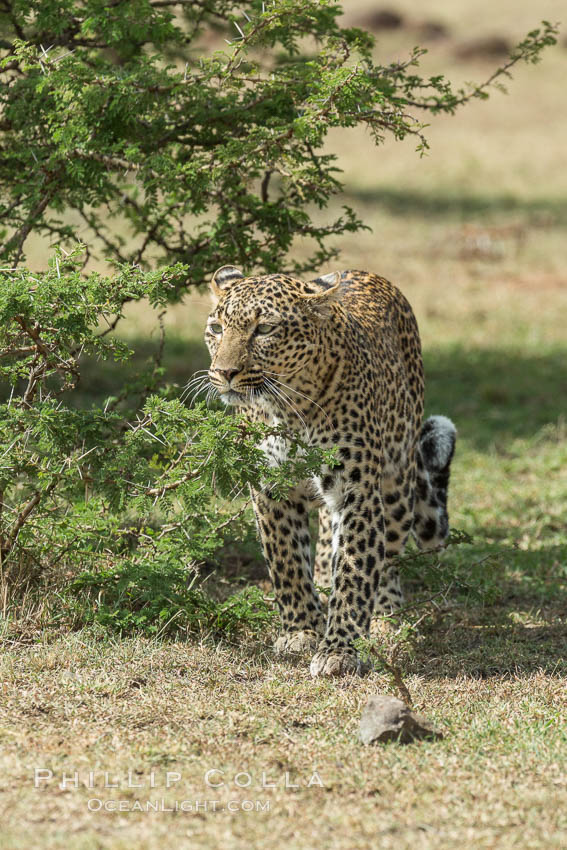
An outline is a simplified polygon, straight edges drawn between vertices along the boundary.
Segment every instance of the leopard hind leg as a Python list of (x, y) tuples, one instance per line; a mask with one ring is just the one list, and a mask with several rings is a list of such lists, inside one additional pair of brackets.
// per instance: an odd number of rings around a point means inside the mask
[(384, 474), (381, 483), (381, 493), (385, 522), (385, 558), (380, 574), (374, 609), (374, 614), (378, 616), (390, 616), (401, 608), (404, 600), (400, 582), (398, 558), (403, 552), (413, 525), (415, 494), (415, 465), (411, 463), (391, 474)]

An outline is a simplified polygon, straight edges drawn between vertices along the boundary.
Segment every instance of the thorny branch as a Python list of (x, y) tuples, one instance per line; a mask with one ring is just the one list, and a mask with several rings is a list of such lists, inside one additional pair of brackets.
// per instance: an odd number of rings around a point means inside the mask
[[(144, 130), (131, 155), (130, 139), (121, 137), (108, 144), (92, 132), (85, 143), (60, 150), (49, 134), (27, 125), (24, 132), (13, 118), (0, 124), (9, 139), (18, 140), (22, 151), (29, 149), (36, 162), (50, 162), (49, 171), (36, 170), (42, 177), (36, 204), (29, 210), (17, 182), (5, 183), (7, 200), (0, 214), (16, 230), (3, 245), (18, 266), (31, 230), (70, 241), (74, 229), (59, 225), (52, 216), (66, 206), (80, 210), (93, 241), (101, 243), (112, 256), (124, 260), (126, 254), (118, 239), (111, 238), (98, 212), (84, 213), (81, 190), (72, 186), (75, 167), (91, 167), (113, 216), (126, 220), (132, 233), (142, 238), (128, 259), (139, 264), (149, 262), (156, 247), (168, 258), (194, 262), (197, 282), (219, 265), (239, 229), (248, 239), (242, 254), (281, 258), (290, 245), (288, 208), (300, 211), (306, 202), (322, 205), (341, 188), (319, 151), (322, 142), (313, 143), (296, 130), (294, 115), (307, 111), (314, 129), (359, 124), (368, 126), (379, 144), (387, 134), (418, 137), (420, 150), (427, 147), (422, 125), (407, 109), (450, 112), (474, 98), (481, 97), (519, 61), (536, 59), (543, 46), (552, 42), (555, 29), (547, 23), (540, 35), (532, 33), (484, 83), (454, 93), (441, 78), (423, 79), (409, 73), (422, 51), (417, 50), (405, 61), (375, 68), (367, 54), (352, 64), (353, 47), (344, 30), (336, 29), (328, 44), (319, 32), (322, 48), (314, 77), (302, 76), (300, 63), (274, 63), (268, 50), (260, 58), (252, 51), (280, 27), (293, 40), (304, 36), (308, 23), (285, 8), (269, 4), (251, 17), (243, 10), (239, 24), (232, 3), (182, 0), (150, 0), (151, 15), (178, 9), (186, 15), (185, 25), (171, 24), (181, 43), (190, 41), (203, 22), (224, 21), (235, 30), (229, 55), (208, 66), (209, 57), (187, 59), (185, 73), (171, 72), (125, 79), (112, 70), (112, 81), (125, 99), (142, 105), (135, 124)], [(68, 25), (51, 34), (30, 28), (17, 3), (1, 0), (0, 7), (7, 15), (16, 36), (37, 49), (37, 60), (48, 83), (65, 55), (93, 70), (91, 59), (104, 45), (99, 34), (86, 37), (81, 17), (70, 15)], [(318, 261), (333, 254), (323, 246), (324, 239), (346, 229), (345, 222), (309, 229), (296, 218), (292, 232), (310, 236), (319, 243)], [(200, 174), (219, 174), (202, 204), (203, 187), (193, 185), (183, 166), (198, 156)], [(83, 91), (101, 87), (108, 91), (104, 112), (113, 104), (107, 71), (99, 65), (83, 84)], [(217, 204), (219, 215), (191, 234), (187, 218)], [(271, 174), (281, 173), (279, 208), (266, 212)], [(225, 147), (238, 139), (243, 153), (234, 155), (226, 171)], [(21, 76), (29, 74), (13, 46), (8, 53)], [(15, 76), (3, 94), (4, 110), (11, 102)], [(317, 103), (318, 86), (328, 73), (330, 85)], [(126, 4), (113, 0), (106, 7), (119, 16)], [(140, 38), (155, 51), (151, 26)], [(360, 100), (356, 109), (351, 108), (355, 91)], [(245, 203), (235, 216), (241, 192)], [(414, 93), (434, 89), (420, 99)], [(194, 93), (207, 92), (206, 103)], [(362, 226), (353, 219), (350, 230)], [(141, 50), (142, 43), (127, 48)]]

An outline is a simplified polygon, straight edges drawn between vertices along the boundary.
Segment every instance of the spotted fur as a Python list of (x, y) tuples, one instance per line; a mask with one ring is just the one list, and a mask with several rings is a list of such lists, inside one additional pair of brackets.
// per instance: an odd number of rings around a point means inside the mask
[[(336, 273), (307, 282), (279, 274), (247, 278), (230, 265), (216, 272), (211, 285), (214, 301), (205, 336), (211, 356), (210, 381), (225, 403), (237, 405), (253, 418), (285, 423), (316, 446), (337, 447), (340, 463), (294, 489), (285, 501), (274, 501), (268, 492), (253, 490), (252, 495), (259, 534), (281, 616), (282, 632), (276, 643), (277, 652), (315, 651), (311, 663), (311, 675), (338, 675), (357, 669), (358, 661), (352, 642), (368, 633), (373, 612), (394, 612), (403, 602), (396, 562), (411, 532), (422, 549), (442, 545), (448, 534), (447, 493), (456, 432), (452, 422), (443, 416), (432, 417), (422, 424), (424, 379), (418, 329), (411, 307), (400, 291), (383, 278), (359, 270)], [(315, 505), (319, 508), (320, 529), (315, 562), (315, 581), (331, 588), (327, 607), (323, 605), (315, 587), (309, 532), (309, 509)], [(274, 463), (286, 455), (285, 442), (270, 441), (263, 447)]]

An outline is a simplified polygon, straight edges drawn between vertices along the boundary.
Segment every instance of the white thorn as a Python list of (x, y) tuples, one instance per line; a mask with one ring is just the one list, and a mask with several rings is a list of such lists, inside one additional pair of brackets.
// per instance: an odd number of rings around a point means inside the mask
[(54, 64), (55, 64), (65, 57), (74, 53), (74, 50), (70, 50), (60, 56), (56, 59), (54, 60)]

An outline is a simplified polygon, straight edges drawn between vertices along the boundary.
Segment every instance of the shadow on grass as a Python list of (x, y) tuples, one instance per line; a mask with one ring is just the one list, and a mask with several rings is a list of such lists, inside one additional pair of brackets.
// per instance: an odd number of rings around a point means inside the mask
[[(426, 414), (443, 414), (453, 418), (462, 438), (473, 448), (482, 452), (494, 447), (505, 452), (507, 443), (515, 438), (532, 438), (547, 426), (556, 424), (565, 406), (567, 395), (567, 359), (564, 348), (556, 347), (543, 349), (537, 354), (527, 354), (521, 349), (476, 348), (470, 349), (459, 346), (429, 347), (424, 353), (426, 380)], [(135, 381), (141, 371), (151, 371), (158, 347), (157, 341), (142, 337), (127, 341), (134, 354), (125, 362), (104, 361), (85, 356), (80, 362), (81, 380), (77, 388), (65, 396), (65, 403), (80, 407), (102, 404), (107, 397), (120, 394), (126, 385)], [(202, 341), (169, 336), (166, 342), (162, 364), (164, 371), (163, 382), (178, 385), (180, 392), (197, 370), (208, 368), (210, 360), (206, 347)], [(9, 396), (9, 387), (0, 388), (0, 402)]]
[[(498, 544), (458, 548), (448, 554), (465, 587), (475, 569), (488, 572), (477, 580), (488, 590), (484, 604), (460, 591), (461, 601), (427, 630), (412, 668), (421, 676), (435, 678), (467, 676), (478, 678), (542, 671), (549, 674), (567, 675), (566, 643), (567, 639), (566, 546), (550, 546), (527, 552)], [(513, 438), (533, 438), (548, 425), (556, 423), (561, 411), (560, 398), (567, 395), (567, 358), (559, 346), (529, 355), (519, 349), (466, 349), (462, 347), (441, 347), (425, 352), (428, 413), (441, 413), (453, 417), (467, 445), (481, 452), (496, 450), (504, 454)], [(130, 342), (135, 354), (127, 364), (85, 362), (79, 399), (81, 404), (100, 403), (106, 396), (115, 394), (142, 367), (151, 362), (157, 344), (141, 339)], [(164, 357), (165, 381), (183, 387), (196, 370), (208, 367), (208, 354), (202, 342), (168, 338)], [(252, 540), (248, 550), (236, 545), (223, 553), (212, 571), (226, 579), (265, 583), (265, 569), (256, 543)], [(479, 536), (497, 538), (502, 529), (482, 529)], [(483, 562), (492, 549), (495, 556)]]
[(426, 379), (426, 405), (428, 414), (439, 413), (453, 418), (461, 437), (477, 450), (483, 451), (492, 446), (505, 451), (507, 443), (515, 438), (532, 438), (546, 426), (556, 423), (565, 406), (567, 395), (567, 359), (564, 348), (551, 349), (536, 355), (528, 355), (520, 350), (486, 349), (466, 349), (462, 347), (442, 347), (424, 352)]
[(567, 624), (559, 622), (528, 625), (511, 622), (495, 622), (495, 611), (491, 611), (487, 621), (481, 618), (476, 622), (470, 611), (466, 611), (468, 617), (458, 622), (452, 622), (448, 628), (438, 623), (427, 633), (425, 643), (420, 648), (419, 656), (412, 667), (412, 671), (426, 678), (441, 678), (467, 676), (484, 679), (509, 675), (540, 672), (560, 676), (567, 676), (567, 658), (565, 652), (567, 640)]
[[(563, 546), (545, 546), (530, 552), (496, 545), (500, 553), (479, 568), (490, 572), (488, 585), (497, 590), (487, 594), (484, 605), (472, 599), (456, 602), (455, 607), (427, 632), (415, 663), (415, 673), (434, 677), (467, 675), (481, 677), (534, 670), (567, 674), (566, 575), (567, 543)], [(562, 410), (561, 399), (567, 397), (567, 359), (563, 350), (549, 347), (529, 355), (520, 349), (470, 349), (442, 346), (426, 351), (427, 413), (441, 413), (454, 418), (463, 440), (480, 453), (496, 449), (504, 454), (514, 438), (532, 439), (548, 425), (555, 425)], [(135, 353), (126, 364), (83, 359), (81, 385), (66, 400), (79, 406), (101, 405), (108, 396), (116, 395), (144, 369), (150, 367), (157, 350), (157, 343), (142, 337), (128, 342)], [(164, 382), (179, 385), (179, 393), (197, 369), (206, 369), (210, 360), (203, 342), (169, 336), (163, 356)], [(224, 553), (219, 572), (241, 577), (245, 573), (251, 581), (261, 582), (266, 574), (256, 544), (251, 542), (244, 559), (241, 545), (235, 545), (234, 551)], [(472, 572), (492, 547), (484, 543), (478, 547), (460, 547), (449, 555), (465, 585)], [(503, 529), (478, 528), (478, 536), (497, 538)]]
[[(413, 672), (432, 678), (467, 676), (479, 678), (541, 671), (550, 674), (567, 676), (567, 543), (560, 545), (549, 545), (538, 550), (524, 551), (512, 547), (487, 546), (484, 551), (494, 554), (488, 559), (482, 559), (481, 569), (486, 570), (484, 584), (487, 592), (484, 600), (473, 595), (466, 601), (457, 601), (441, 614), (434, 623), (424, 627), (424, 638), (412, 668)], [(447, 553), (447, 559), (455, 557), (454, 570), (466, 580), (467, 567), (479, 563), (470, 550), (473, 546)], [(479, 584), (480, 575), (474, 581)]]
[(466, 219), (493, 215), (512, 214), (536, 223), (559, 225), (567, 225), (567, 200), (563, 198), (548, 198), (520, 199), (512, 195), (482, 194), (468, 194), (464, 192), (422, 192), (391, 187), (369, 188), (360, 187), (348, 192), (346, 196), (353, 200), (384, 209), (390, 214), (402, 216), (437, 216), (441, 218)]
[[(429, 348), (424, 354), (426, 375), (426, 405), (428, 414), (441, 413), (454, 419), (461, 437), (473, 448), (482, 452), (494, 447), (505, 453), (507, 444), (515, 438), (532, 438), (546, 426), (557, 423), (562, 407), (560, 399), (567, 398), (567, 358), (562, 348), (551, 349), (536, 355), (527, 355), (522, 350), (490, 349), (466, 349), (462, 347)], [(141, 338), (128, 342), (135, 353), (128, 362), (119, 363), (98, 361), (86, 358), (81, 365), (82, 378), (79, 387), (69, 397), (69, 401), (80, 406), (99, 404), (108, 396), (120, 393), (125, 384), (131, 382), (140, 370), (150, 368), (157, 349), (156, 342)], [(196, 370), (208, 368), (209, 355), (203, 342), (172, 337), (167, 340), (163, 358), (164, 382), (179, 385), (180, 392)]]
[[(80, 365), (81, 379), (78, 388), (68, 395), (68, 402), (76, 406), (85, 407), (102, 404), (106, 398), (120, 394), (125, 386), (135, 381), (141, 372), (151, 370), (154, 363), (158, 347), (156, 342), (145, 338), (128, 340), (128, 345), (134, 352), (130, 359), (124, 362), (101, 361), (88, 357), (83, 358)], [(168, 337), (164, 349), (162, 365), (165, 371), (163, 379), (165, 383), (178, 385), (180, 394), (196, 370), (208, 368), (210, 360), (206, 347), (201, 340), (185, 340), (174, 337)]]
[[(79, 361), (80, 380), (76, 388), (65, 393), (63, 397), (64, 403), (74, 407), (87, 408), (93, 406), (101, 406), (109, 396), (119, 396), (127, 385), (135, 385), (140, 379), (141, 387), (137, 394), (141, 395), (145, 381), (143, 374), (148, 375), (152, 372), (159, 346), (157, 342), (147, 337), (142, 337), (127, 340), (127, 344), (133, 353), (127, 361), (102, 360), (89, 356), (83, 356)], [(208, 368), (210, 360), (205, 344), (200, 340), (188, 340), (173, 336), (168, 336), (164, 350), (161, 364), (164, 370), (162, 383), (178, 385), (180, 393), (196, 371)], [(10, 388), (6, 385), (0, 387), (0, 402), (6, 401), (10, 394)], [(23, 391), (25, 383), (21, 382), (18, 391)], [(132, 399), (135, 399), (137, 389), (132, 392)]]
[(475, 610), (462, 608), (458, 617), (452, 616), (448, 622), (438, 622), (427, 631), (411, 671), (427, 678), (439, 678), (467, 676), (484, 679), (501, 676), (540, 672), (552, 675), (567, 676), (567, 657), (565, 651), (567, 640), (567, 623), (561, 621), (559, 609), (549, 609), (538, 618), (538, 622), (525, 624), (513, 621), (512, 615), (516, 613), (516, 608), (502, 608), (490, 609), (475, 617)]

